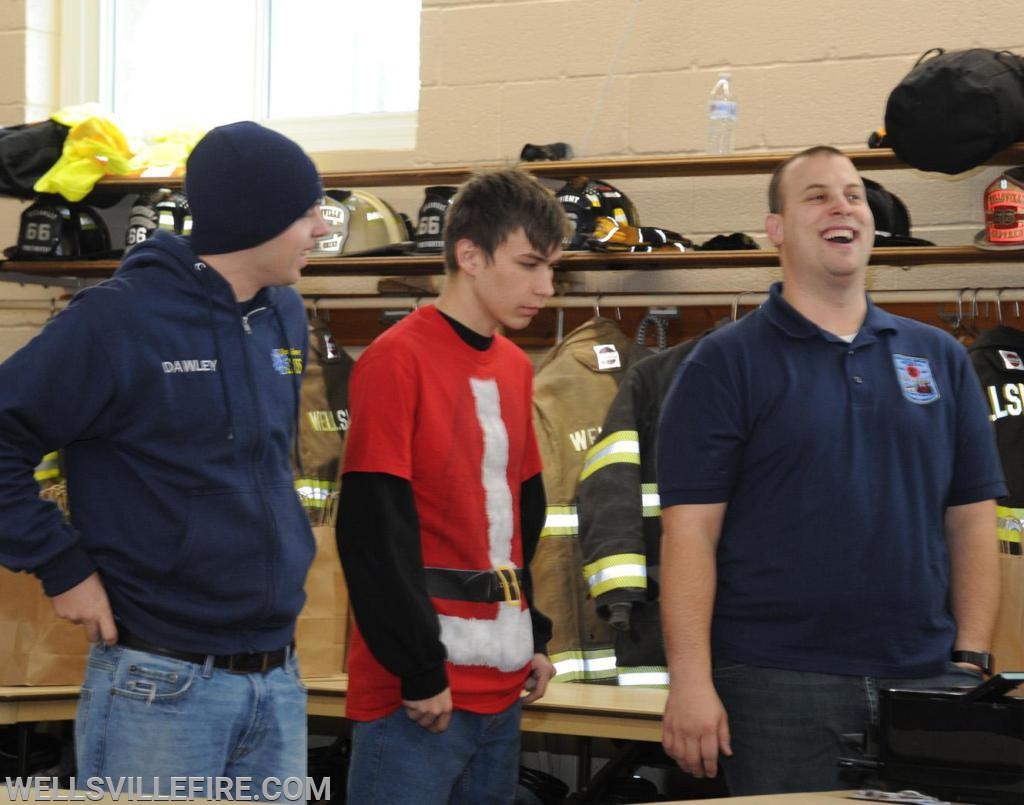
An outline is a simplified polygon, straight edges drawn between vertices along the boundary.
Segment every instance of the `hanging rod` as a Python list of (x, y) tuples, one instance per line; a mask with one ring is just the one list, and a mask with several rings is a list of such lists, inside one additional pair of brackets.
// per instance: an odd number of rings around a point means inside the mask
[(27, 299), (23, 300), (17, 299), (0, 299), (0, 311), (44, 311), (59, 310), (67, 306), (67, 300), (55, 299), (51, 300), (45, 299)]
[[(681, 307), (728, 306), (738, 303), (743, 307), (756, 306), (767, 298), (767, 291), (745, 291), (734, 293), (714, 293), (596, 294), (553, 297), (546, 302), (546, 308), (590, 308), (596, 305), (612, 307), (655, 307), (668, 305)], [(966, 287), (960, 289), (930, 290), (880, 290), (868, 293), (876, 303), (899, 304), (930, 303), (958, 303), (964, 306), (997, 302), (1024, 302), (1024, 288)], [(305, 306), (311, 309), (409, 309), (433, 302), (436, 295), (410, 296), (305, 297)], [(65, 307), (68, 299), (0, 299), (0, 310), (48, 310)]]
[[(613, 307), (656, 307), (665, 305), (690, 307), (713, 306), (729, 306), (738, 302), (741, 307), (756, 306), (767, 298), (767, 291), (744, 291), (735, 293), (641, 294), (596, 294), (552, 297), (544, 306), (552, 308), (589, 308), (595, 305)], [(958, 303), (964, 306), (997, 302), (1024, 302), (1024, 288), (966, 287), (960, 289), (930, 290), (880, 290), (868, 293), (875, 302), (893, 304), (936, 303)], [(410, 296), (307, 297), (304, 301), (308, 309), (407, 309), (430, 303), (437, 298), (433, 295)], [(64, 308), (69, 300), (56, 297), (52, 299), (0, 299), (0, 310), (49, 310)]]
[[(690, 307), (713, 306), (731, 306), (739, 296), (744, 307), (760, 304), (768, 296), (766, 291), (745, 291), (734, 293), (718, 293), (596, 294), (553, 297), (546, 302), (546, 308), (586, 308), (596, 305), (614, 307), (651, 307), (669, 305)], [(1003, 302), (1024, 301), (1024, 287), (1003, 288), (989, 287), (966, 287), (962, 289), (919, 290), (885, 290), (869, 291), (871, 298), (877, 303), (900, 304), (929, 303), (959, 303), (995, 302), (998, 297)], [(306, 307), (324, 309), (374, 309), (413, 308), (433, 301), (436, 297), (431, 295), (414, 296), (306, 297)]]
[(48, 276), (5, 270), (0, 273), (0, 282), (8, 282), (26, 285), (37, 285), (51, 287), (61, 287), (76, 290), (92, 285), (100, 280), (95, 279), (91, 280), (79, 277)]

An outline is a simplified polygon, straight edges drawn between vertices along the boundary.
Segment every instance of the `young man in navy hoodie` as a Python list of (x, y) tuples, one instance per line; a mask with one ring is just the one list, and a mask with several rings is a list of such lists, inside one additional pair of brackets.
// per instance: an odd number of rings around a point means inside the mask
[[(296, 426), (301, 375), (307, 349), (306, 319), (293, 285), (317, 240), (328, 232), (318, 208), (322, 187), (314, 164), (292, 140), (249, 121), (214, 128), (195, 146), (186, 166), (185, 188), (194, 225), (190, 239), (161, 231), (134, 248), (110, 280), (83, 291), (27, 345), (0, 366), (0, 564), (37, 575), (59, 616), (81, 624), (92, 644), (76, 724), (77, 777), (136, 778), (143, 790), (171, 794), (171, 777), (206, 778), (189, 795), (212, 796), (214, 786), (247, 786), (260, 795), (265, 778), (305, 777), (305, 698), (291, 644), (297, 615), (304, 601), (303, 583), (315, 549), (310, 529), (295, 493), (289, 457)], [(43, 454), (62, 448), (68, 481), (70, 523), (39, 497), (32, 470)]]

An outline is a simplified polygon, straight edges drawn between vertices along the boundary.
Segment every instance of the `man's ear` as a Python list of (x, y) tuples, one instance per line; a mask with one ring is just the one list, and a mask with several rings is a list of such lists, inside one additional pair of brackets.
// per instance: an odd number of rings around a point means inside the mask
[(483, 253), (479, 246), (467, 238), (462, 238), (456, 242), (454, 251), (456, 262), (460, 270), (471, 276), (475, 276), (483, 266)]
[(783, 242), (783, 219), (781, 215), (776, 213), (771, 213), (766, 217), (765, 226), (766, 233), (771, 243), (777, 247)]

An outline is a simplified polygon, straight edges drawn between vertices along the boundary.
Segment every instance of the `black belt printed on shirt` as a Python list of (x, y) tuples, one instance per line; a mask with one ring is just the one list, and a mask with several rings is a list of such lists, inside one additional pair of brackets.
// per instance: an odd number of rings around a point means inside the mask
[(511, 565), (487, 571), (466, 570), (432, 567), (425, 568), (427, 591), (431, 597), (451, 600), (481, 603), (518, 603), (522, 596), (522, 570)]

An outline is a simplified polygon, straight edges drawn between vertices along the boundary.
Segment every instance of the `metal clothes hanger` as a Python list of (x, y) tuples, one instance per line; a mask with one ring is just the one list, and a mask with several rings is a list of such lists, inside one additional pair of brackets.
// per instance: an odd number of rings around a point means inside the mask
[(755, 294), (755, 291), (742, 291), (734, 296), (732, 303), (730, 317), (731, 321), (737, 321), (739, 317), (739, 311), (740, 301), (743, 296)]

